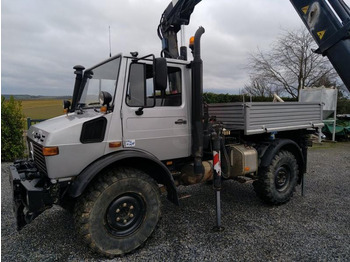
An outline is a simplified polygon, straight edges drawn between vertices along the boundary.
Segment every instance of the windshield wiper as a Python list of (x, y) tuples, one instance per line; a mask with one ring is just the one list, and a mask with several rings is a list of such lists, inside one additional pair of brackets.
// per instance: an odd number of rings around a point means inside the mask
[(78, 103), (77, 108), (76, 106), (75, 112), (78, 114), (83, 114), (84, 110), (83, 112), (83, 107), (86, 105), (83, 103)]

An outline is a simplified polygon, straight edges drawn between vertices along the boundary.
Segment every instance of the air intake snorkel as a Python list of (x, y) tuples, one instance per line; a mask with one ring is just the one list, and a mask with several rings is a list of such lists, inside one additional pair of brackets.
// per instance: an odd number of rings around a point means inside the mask
[(74, 88), (72, 101), (72, 105), (70, 111), (70, 112), (74, 112), (76, 108), (78, 100), (79, 89), (80, 89), (81, 84), (83, 76), (83, 70), (85, 69), (84, 67), (80, 65), (77, 65), (72, 68), (75, 69), (74, 74), (76, 74), (76, 78)]

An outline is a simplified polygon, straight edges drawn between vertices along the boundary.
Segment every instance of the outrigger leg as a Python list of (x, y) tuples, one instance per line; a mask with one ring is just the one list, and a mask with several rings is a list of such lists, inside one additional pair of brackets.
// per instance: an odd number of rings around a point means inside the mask
[(221, 186), (222, 182), (221, 171), (220, 147), (220, 144), (222, 129), (221, 125), (218, 124), (213, 126), (215, 130), (212, 134), (213, 150), (213, 159), (214, 175), (214, 179), (213, 184), (216, 195), (216, 224), (213, 229), (218, 232), (223, 231), (224, 229), (221, 225)]

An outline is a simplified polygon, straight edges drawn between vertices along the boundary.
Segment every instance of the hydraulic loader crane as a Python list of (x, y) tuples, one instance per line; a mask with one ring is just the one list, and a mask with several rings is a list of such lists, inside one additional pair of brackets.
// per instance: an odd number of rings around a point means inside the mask
[[(157, 30), (158, 35), (162, 42), (162, 52), (167, 58), (171, 58), (187, 60), (187, 55), (186, 48), (183, 43), (180, 49), (180, 54), (179, 56), (178, 45), (177, 34), (181, 29), (182, 33), (184, 29), (183, 25), (188, 25), (190, 21), (190, 17), (195, 7), (201, 0), (173, 0), (168, 6), (163, 13), (160, 20), (160, 23)], [(182, 41), (184, 38), (182, 36)]]
[[(350, 9), (343, 0), (290, 0), (297, 12), (319, 47), (315, 52), (327, 56), (344, 83), (348, 90), (350, 90), (350, 71), (349, 67), (350, 55)], [(188, 25), (194, 8), (201, 0), (175, 0), (168, 5), (161, 17), (160, 23), (158, 27), (158, 35), (162, 41), (162, 52), (167, 58), (186, 59), (186, 47), (180, 47), (180, 56), (179, 54), (177, 37), (177, 33), (183, 29), (183, 25)]]

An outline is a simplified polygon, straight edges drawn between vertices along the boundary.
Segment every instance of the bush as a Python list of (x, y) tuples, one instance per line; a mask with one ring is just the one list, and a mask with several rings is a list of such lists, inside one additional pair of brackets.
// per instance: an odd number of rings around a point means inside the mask
[(23, 158), (25, 148), (23, 138), (23, 132), (25, 125), (24, 116), (22, 113), (22, 106), (20, 101), (16, 101), (11, 95), (9, 101), (5, 101), (4, 97), (1, 98), (1, 142), (2, 140), (1, 149), (1, 161), (12, 161), (16, 159)]
[(343, 98), (339, 98), (341, 99), (338, 99), (337, 106), (337, 114), (350, 114), (350, 99)]
[[(227, 94), (218, 94), (210, 92), (204, 92), (203, 95), (203, 101), (209, 104), (214, 103), (219, 103), (238, 102), (242, 102), (243, 100), (243, 96), (241, 95)], [(273, 97), (266, 97), (258, 96), (260, 97), (255, 96), (251, 98), (253, 102), (271, 102), (273, 101)], [(297, 101), (297, 99), (289, 97), (282, 97), (283, 100), (287, 102), (293, 101)], [(244, 98), (246, 102), (250, 102), (250, 98), (249, 96), (245, 96)]]
[[(242, 102), (243, 100), (243, 96), (241, 95), (225, 94), (217, 94), (209, 92), (205, 92), (204, 94), (203, 92), (203, 101), (209, 104), (212, 103), (217, 103), (238, 102)], [(342, 96), (338, 96), (337, 107), (337, 114), (350, 114), (350, 99), (346, 99), (348, 98)], [(273, 101), (273, 97), (258, 97), (254, 96), (252, 99), (253, 102), (271, 102)], [(286, 102), (293, 102), (298, 100), (296, 98), (286, 97), (282, 97), (282, 99)], [(249, 96), (245, 96), (245, 101), (247, 102), (251, 101)]]

